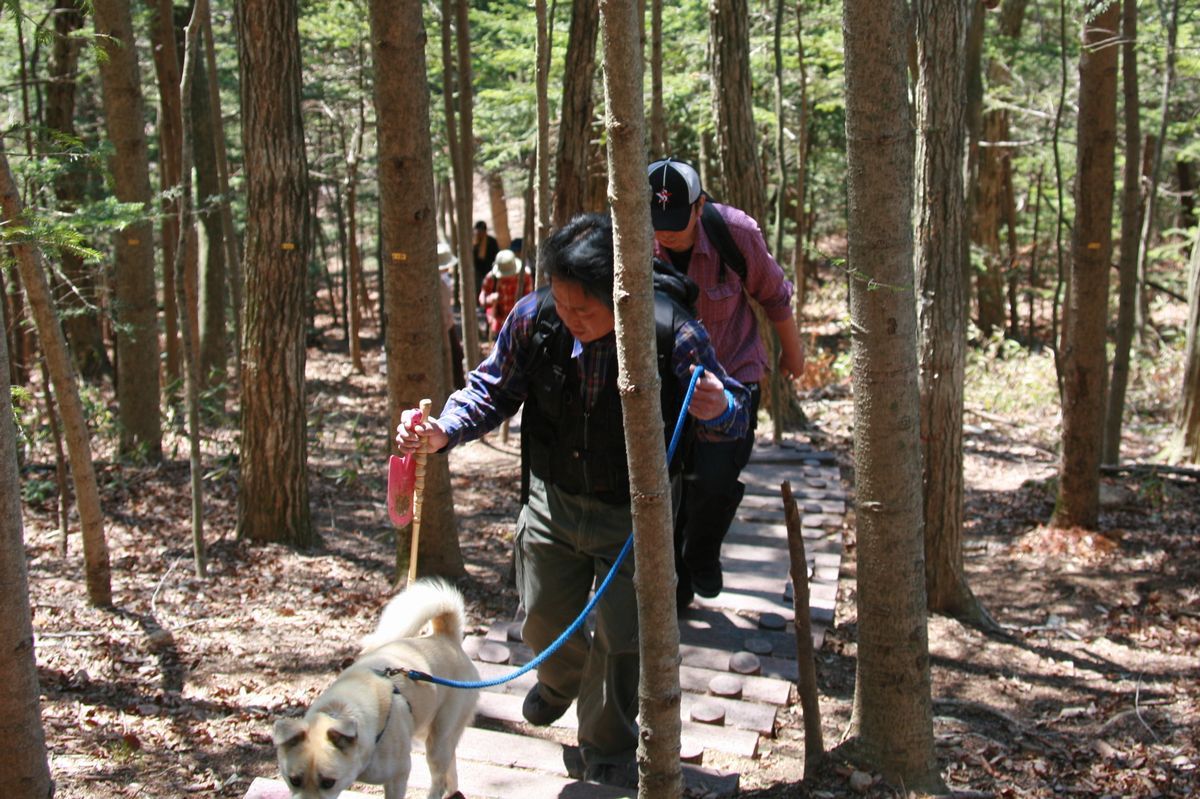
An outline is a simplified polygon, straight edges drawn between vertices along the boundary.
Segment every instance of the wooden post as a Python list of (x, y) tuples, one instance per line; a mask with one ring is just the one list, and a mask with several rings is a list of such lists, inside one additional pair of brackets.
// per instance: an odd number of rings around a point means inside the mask
[[(427, 452), (424, 440), (415, 454), (416, 461), (413, 503), (413, 514), (408, 581), (410, 585), (416, 580), (422, 510), (425, 471)], [(421, 423), (427, 422), (430, 416), (432, 405), (430, 398), (420, 400), (419, 407), (422, 416)]]
[(824, 756), (823, 739), (812, 640), (807, 561), (802, 533), (802, 522), (793, 497), (790, 481), (784, 481), (781, 485), (785, 513), (791, 576), (793, 584), (794, 630), (796, 641), (798, 674), (797, 685), (803, 713), (805, 736), (805, 770), (806, 776)]

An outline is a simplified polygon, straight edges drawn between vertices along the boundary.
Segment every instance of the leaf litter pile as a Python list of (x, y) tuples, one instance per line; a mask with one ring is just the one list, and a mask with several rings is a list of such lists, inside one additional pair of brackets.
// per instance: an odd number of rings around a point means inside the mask
[[(308, 552), (235, 540), (236, 490), (228, 431), (206, 443), (205, 520), (210, 577), (201, 581), (192, 574), (186, 442), (168, 450), (164, 466), (99, 466), (113, 571), (114, 611), (87, 606), (78, 536), (72, 535), (62, 556), (53, 494), (26, 499), (24, 517), (44, 726), (59, 798), (241, 796), (254, 776), (277, 776), (269, 730), (275, 717), (305, 707), (355, 655), (357, 640), (372, 627), (391, 589), (397, 557), (384, 503), (388, 439), (384, 379), (375, 366), (356, 376), (338, 359), (314, 347), (309, 352), (311, 506), (322, 544)], [(929, 619), (936, 754), (946, 785), (963, 797), (1180, 797), (1200, 795), (1200, 656), (1200, 485), (1191, 476), (1119, 475), (1108, 478), (1100, 531), (1050, 530), (1055, 459), (1044, 447), (1030, 446), (1029, 428), (977, 422), (967, 415), (965, 559), (971, 588), (1006, 633), (989, 636), (943, 617)], [(494, 435), (450, 455), (466, 576), (458, 582), (468, 599), (469, 634), (514, 616), (517, 601), (509, 580), (511, 538), (520, 496), (517, 444)], [(757, 760), (726, 764), (741, 773), (741, 796), (764, 798), (904, 795), (834, 755), (802, 784), (803, 730), (798, 703), (783, 713), (775, 737), (764, 739)], [(836, 621), (816, 656), (826, 746), (836, 745), (848, 722), (853, 696), (857, 631), (853, 513), (848, 518)], [(849, 391), (843, 384), (810, 391), (803, 402), (820, 445), (838, 452), (851, 491)], [(42, 451), (25, 468), (52, 472), (52, 460)]]

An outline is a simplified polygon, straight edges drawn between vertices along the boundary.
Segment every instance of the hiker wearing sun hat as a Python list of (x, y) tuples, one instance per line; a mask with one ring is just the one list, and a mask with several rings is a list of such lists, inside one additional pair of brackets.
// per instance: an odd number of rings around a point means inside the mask
[(489, 332), (493, 340), (499, 332), (504, 322), (519, 298), (532, 291), (532, 279), (528, 270), (523, 268), (521, 260), (509, 249), (504, 249), (497, 252), (492, 269), (484, 279), (478, 299), (479, 306), (485, 308)]
[(759, 384), (772, 366), (759, 333), (751, 298), (760, 305), (779, 336), (782, 350), (779, 367), (794, 378), (804, 371), (804, 353), (791, 308), (792, 285), (768, 250), (757, 222), (739, 209), (711, 201), (703, 189), (696, 169), (684, 161), (666, 157), (648, 165), (656, 257), (668, 260), (700, 286), (696, 313), (707, 329), (720, 362), (731, 376), (752, 390), (751, 426), (744, 436), (732, 438), (701, 430), (685, 467), (683, 497), (676, 521), (677, 603), (682, 611), (696, 594), (714, 598), (724, 587), (719, 551), (745, 490), (738, 477), (748, 461), (754, 442), (754, 422), (759, 400)]

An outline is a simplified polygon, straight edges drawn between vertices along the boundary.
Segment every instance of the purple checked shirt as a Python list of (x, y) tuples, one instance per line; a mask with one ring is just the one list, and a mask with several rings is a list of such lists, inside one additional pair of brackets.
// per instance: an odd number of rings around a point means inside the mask
[[(729, 374), (742, 383), (760, 382), (767, 371), (773, 368), (758, 332), (754, 310), (742, 290), (743, 282), (731, 268), (725, 267), (724, 282), (719, 282), (721, 262), (716, 249), (707, 236), (701, 224), (697, 222), (697, 236), (686, 273), (702, 288), (697, 304), (698, 317), (708, 332), (719, 360)], [(790, 317), (793, 286), (769, 252), (755, 220), (740, 210), (730, 206), (710, 202), (726, 221), (732, 237), (745, 258), (747, 267), (746, 292), (763, 307), (768, 320), (776, 322)], [(670, 261), (670, 253), (656, 242), (655, 256)]]

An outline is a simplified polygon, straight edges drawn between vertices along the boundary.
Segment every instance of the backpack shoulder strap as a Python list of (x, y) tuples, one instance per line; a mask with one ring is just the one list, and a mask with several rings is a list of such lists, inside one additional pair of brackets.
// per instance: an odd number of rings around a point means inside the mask
[[(714, 206), (711, 201), (706, 201), (701, 212), (701, 223), (708, 238), (713, 244), (716, 249), (722, 264), (722, 270), (726, 265), (737, 274), (744, 284), (747, 276), (747, 266), (745, 258), (735, 242), (724, 218)], [(724, 280), (723, 270), (719, 279)]]

